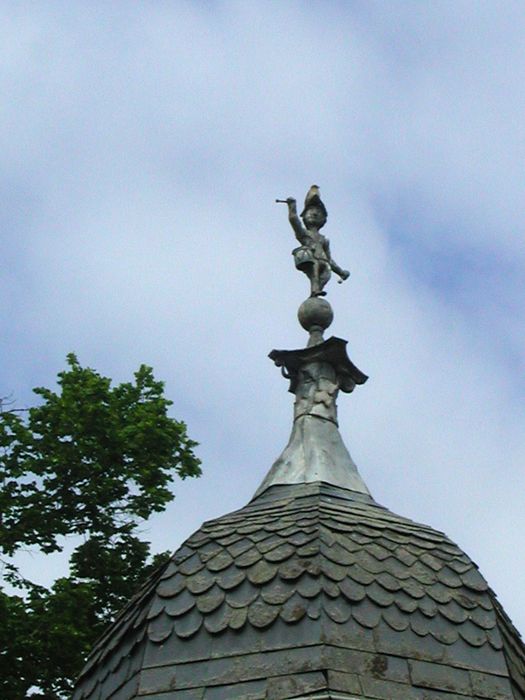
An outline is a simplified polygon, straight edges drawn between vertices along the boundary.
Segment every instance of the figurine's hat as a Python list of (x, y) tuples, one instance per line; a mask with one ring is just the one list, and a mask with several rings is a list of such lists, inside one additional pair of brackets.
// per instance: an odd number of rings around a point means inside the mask
[(312, 185), (308, 191), (305, 199), (304, 208), (300, 216), (303, 217), (308, 209), (313, 208), (319, 208), (323, 213), (326, 218), (327, 216), (327, 211), (325, 206), (320, 197), (320, 191), (318, 185)]

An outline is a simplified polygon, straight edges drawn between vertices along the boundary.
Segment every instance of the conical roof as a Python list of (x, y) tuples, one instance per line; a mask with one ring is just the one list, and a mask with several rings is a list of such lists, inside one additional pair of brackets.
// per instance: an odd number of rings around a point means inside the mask
[(95, 646), (77, 683), (73, 700), (241, 700), (466, 700), (525, 700), (525, 646), (476, 566), (445, 534), (390, 512), (373, 499), (341, 439), (337, 421), (336, 400), (339, 390), (349, 392), (368, 378), (347, 358), (345, 341), (335, 338), (324, 341), (321, 335), (332, 319), (326, 302), (314, 295), (301, 306), (301, 323), (310, 333), (309, 347), (296, 351), (273, 351), (269, 356), (280, 366), (295, 396), (293, 429), (289, 442), (247, 507), (204, 524), (143, 587)]
[(180, 700), (245, 698), (275, 700), (290, 698), (406, 698), (455, 700), (461, 698), (525, 699), (525, 653), (521, 640), (474, 563), (442, 533), (392, 513), (368, 497), (320, 482), (307, 484), (273, 486), (243, 509), (204, 524), (174, 555), (169, 563), (150, 580), (96, 646), (79, 682), (74, 699), (125, 699), (139, 697)]

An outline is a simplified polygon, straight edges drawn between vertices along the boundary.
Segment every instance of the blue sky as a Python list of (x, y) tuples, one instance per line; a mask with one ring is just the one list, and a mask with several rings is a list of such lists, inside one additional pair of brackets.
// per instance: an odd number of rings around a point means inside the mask
[[(246, 503), (286, 443), (291, 425), (291, 395), (266, 354), (273, 348), (298, 348), (306, 341), (295, 311), (307, 293), (306, 279), (294, 270), (290, 252), (296, 243), (276, 197), (303, 197), (312, 182), (319, 185), (330, 216), (326, 229), (336, 261), (353, 272), (349, 282), (328, 289), (335, 314), (333, 334), (348, 339), (352, 360), (371, 377), (366, 385), (340, 401), (341, 432), (373, 495), (393, 510), (444, 530), (474, 558), (519, 628), (525, 631), (523, 533), (525, 526), (524, 367), (525, 189), (525, 5), (517, 2), (152, 2), (5, 2), (1, 3), (0, 213), (3, 271), (0, 281), (1, 347), (0, 388), (27, 405), (33, 385), (52, 385), (70, 350), (84, 363), (122, 382), (143, 362), (152, 365), (200, 448), (205, 474), (198, 481), (176, 484), (175, 504), (145, 531), (157, 549), (175, 548), (202, 522)], [(48, 582), (63, 571), (63, 558), (27, 555), (23, 563), (29, 574)]]

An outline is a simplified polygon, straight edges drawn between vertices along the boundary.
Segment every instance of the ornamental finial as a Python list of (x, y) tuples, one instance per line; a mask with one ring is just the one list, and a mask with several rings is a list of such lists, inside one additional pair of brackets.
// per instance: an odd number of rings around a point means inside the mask
[(307, 193), (302, 216), (304, 227), (297, 214), (296, 199), (276, 200), (287, 204), (290, 223), (301, 246), (293, 251), (296, 267), (310, 278), (311, 294), (300, 306), (298, 316), (300, 323), (309, 333), (309, 340), (306, 348), (295, 350), (272, 350), (269, 356), (280, 369), (284, 377), (290, 381), (289, 391), (295, 395), (294, 422), (289, 442), (258, 490), (256, 496), (275, 485), (322, 482), (355, 492), (364, 498), (369, 498), (369, 492), (347, 450), (338, 429), (336, 401), (339, 391), (350, 393), (358, 385), (364, 384), (368, 377), (351, 362), (346, 350), (347, 341), (334, 337), (324, 340), (323, 333), (333, 320), (333, 312), (329, 303), (323, 298), (325, 294), (323, 290), (333, 271), (344, 281), (350, 273), (339, 267), (331, 257), (328, 241), (319, 231), (326, 222), (327, 214), (317, 186), (313, 185)]
[(340, 283), (350, 276), (349, 271), (341, 268), (331, 256), (329, 240), (320, 231), (327, 221), (327, 210), (320, 197), (320, 191), (318, 185), (312, 185), (306, 195), (304, 208), (299, 218), (295, 198), (289, 197), (284, 200), (277, 198), (276, 202), (286, 203), (288, 207), (288, 218), (297, 239), (301, 245), (292, 251), (296, 267), (310, 279), (310, 296), (301, 306), (298, 313), (300, 323), (310, 334), (309, 346), (323, 342), (323, 332), (333, 321), (333, 312), (329, 303), (321, 298), (326, 295), (324, 288), (330, 279), (332, 270), (340, 277)]

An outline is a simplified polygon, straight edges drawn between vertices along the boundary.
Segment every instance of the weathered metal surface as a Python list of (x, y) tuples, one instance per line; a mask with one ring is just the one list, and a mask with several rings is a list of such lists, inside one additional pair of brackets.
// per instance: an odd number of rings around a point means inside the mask
[[(104, 700), (118, 696), (125, 700), (136, 697), (133, 690), (124, 698), (121, 691), (138, 675), (139, 696), (163, 693), (166, 700), (200, 686), (208, 688), (201, 698), (240, 697), (232, 688), (254, 682), (254, 692), (269, 700), (267, 680), (272, 678), (273, 688), (294, 687), (289, 675), (311, 673), (313, 691), (319, 678), (314, 672), (332, 670), (350, 677), (332, 676), (340, 694), (346, 681), (356, 697), (396, 698), (450, 697), (474, 697), (501, 700), (523, 697), (525, 652), (519, 636), (501, 610), (487, 584), (467, 556), (443, 534), (393, 514), (364, 496), (356, 500), (351, 492), (319, 484), (275, 487), (240, 511), (204, 524), (175, 554), (170, 562), (148, 583), (95, 648), (77, 686), (74, 699)], [(293, 657), (292, 652), (323, 642), (310, 657)], [(253, 657), (254, 653), (274, 653), (271, 663)], [(494, 695), (485, 695), (480, 691), (485, 678)], [(278, 659), (298, 659), (285, 668)]]
[(349, 490), (364, 494), (370, 494), (340, 435), (338, 428), (333, 422), (308, 415), (299, 418), (294, 422), (289, 443), (274, 464), (257, 491), (256, 496), (273, 486), (280, 484), (293, 484), (312, 483), (322, 481)]
[(346, 353), (346, 341), (336, 338), (332, 338), (316, 346), (294, 351), (273, 351), (270, 355), (277, 365), (282, 367), (290, 381), (290, 391), (295, 392), (294, 421), (291, 435), (287, 445), (256, 492), (256, 497), (272, 486), (280, 484), (295, 484), (323, 482), (369, 496), (368, 490), (342, 439), (338, 429), (336, 400), (339, 390), (351, 391), (356, 383), (363, 383), (368, 378), (352, 364)]
[(295, 394), (299, 375), (302, 368), (311, 363), (322, 362), (331, 364), (339, 376), (343, 377), (346, 381), (342, 382), (341, 390), (351, 392), (356, 384), (363, 385), (369, 378), (355, 366), (348, 356), (346, 349), (347, 341), (336, 337), (332, 337), (322, 343), (314, 346), (295, 350), (272, 350), (269, 355), (278, 367), (283, 367), (290, 382), (289, 391)]

